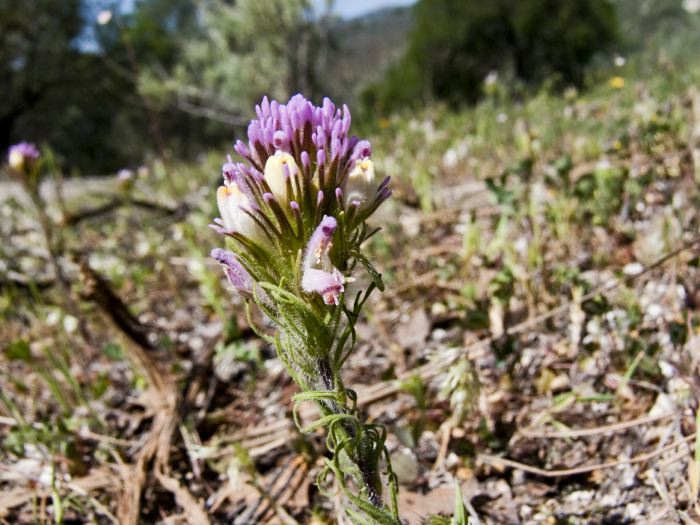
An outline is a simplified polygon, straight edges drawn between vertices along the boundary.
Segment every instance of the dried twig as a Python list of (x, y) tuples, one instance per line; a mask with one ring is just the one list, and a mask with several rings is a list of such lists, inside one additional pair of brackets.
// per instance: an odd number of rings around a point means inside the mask
[(175, 208), (168, 207), (155, 202), (135, 198), (126, 196), (118, 196), (104, 204), (96, 207), (85, 209), (66, 217), (65, 222), (66, 226), (73, 226), (83, 221), (98, 218), (111, 213), (124, 206), (130, 205), (135, 207), (165, 215), (178, 215), (190, 209), (186, 202)]
[(590, 436), (615, 432), (637, 426), (645, 425), (654, 422), (668, 418), (676, 414), (676, 412), (663, 413), (665, 414), (649, 415), (645, 416), (628, 421), (614, 423), (597, 427), (584, 429), (576, 429), (560, 431), (540, 431), (540, 432), (522, 429), (517, 432), (525, 437), (534, 438), (568, 438)]
[[(176, 500), (187, 512), (190, 522), (196, 525), (209, 525), (208, 518), (195, 499), (179, 482), (170, 476), (169, 462), (171, 441), (183, 412), (183, 399), (180, 395), (172, 375), (155, 361), (151, 353), (155, 348), (148, 338), (148, 331), (131, 313), (128, 308), (110, 287), (109, 283), (90, 267), (86, 261), (81, 261), (81, 270), (88, 289), (87, 296), (97, 304), (126, 337), (126, 349), (135, 364), (141, 368), (151, 387), (151, 395), (145, 398), (149, 403), (149, 407), (154, 415), (150, 431), (138, 452), (134, 466), (121, 464), (119, 469), (123, 482), (117, 512), (120, 522), (126, 525), (136, 525), (140, 520), (140, 500), (148, 465), (153, 461), (153, 471), (160, 484), (174, 495)], [(198, 368), (197, 375), (202, 372)]]
[(645, 462), (655, 458), (666, 452), (695, 439), (695, 433), (672, 443), (654, 451), (642, 454), (629, 459), (624, 459), (598, 464), (581, 466), (568, 469), (552, 470), (548, 470), (529, 465), (505, 458), (486, 454), (480, 454), (476, 457), (485, 463), (498, 468), (507, 467), (516, 469), (540, 476), (551, 478), (572, 476), (604, 469), (613, 468), (625, 464), (633, 464)]

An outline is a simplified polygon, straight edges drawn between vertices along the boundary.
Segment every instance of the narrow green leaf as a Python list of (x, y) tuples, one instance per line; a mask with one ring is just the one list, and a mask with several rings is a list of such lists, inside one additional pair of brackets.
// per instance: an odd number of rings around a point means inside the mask
[(466, 510), (464, 505), (463, 498), (460, 487), (459, 483), (455, 479), (455, 509), (452, 521), (452, 525), (469, 525), (469, 521), (466, 515)]
[(353, 251), (352, 254), (356, 259), (365, 269), (370, 275), (375, 285), (382, 293), (385, 289), (381, 274), (377, 271), (369, 261), (363, 254), (359, 252)]

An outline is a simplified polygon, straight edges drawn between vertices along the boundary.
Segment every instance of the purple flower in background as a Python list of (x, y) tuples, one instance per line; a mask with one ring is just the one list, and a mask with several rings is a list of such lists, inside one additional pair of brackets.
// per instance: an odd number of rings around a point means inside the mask
[(40, 152), (35, 144), (27, 142), (21, 142), (10, 147), (8, 151), (8, 163), (14, 170), (21, 171), (26, 167), (30, 167), (40, 156)]
[(303, 263), (302, 288), (306, 293), (319, 293), (326, 304), (339, 305), (339, 294), (344, 291), (344, 279), (342, 275), (332, 264), (329, 253), (332, 246), (332, 238), (337, 226), (337, 222), (333, 217), (325, 216), (314, 232), (308, 243)]

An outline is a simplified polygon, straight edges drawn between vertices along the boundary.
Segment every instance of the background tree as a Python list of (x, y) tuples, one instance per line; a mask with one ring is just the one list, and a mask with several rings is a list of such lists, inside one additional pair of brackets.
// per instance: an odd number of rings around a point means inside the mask
[[(160, 19), (140, 10), (163, 1), (151, 0), (138, 3), (135, 10), (120, 26), (109, 24), (93, 32), (87, 31), (96, 25), (94, 8), (106, 7), (76, 0), (29, 0), (25, 2), (0, 2), (0, 72), (5, 80), (6, 91), (0, 102), (0, 149), (4, 151), (9, 144), (22, 140), (31, 140), (50, 145), (57, 153), (59, 158), (73, 169), (94, 173), (116, 170), (123, 166), (143, 162), (144, 144), (151, 144), (143, 104), (136, 91), (137, 78), (130, 66), (124, 42), (124, 38), (132, 40), (134, 55), (146, 61), (151, 57), (173, 57), (175, 46), (170, 39), (173, 32), (155, 32), (152, 22)], [(169, 9), (171, 13), (178, 2), (171, 2)]]
[[(78, 53), (73, 43), (82, 28), (79, 0), (68, 0), (57, 2), (50, 0), (29, 0), (19, 3), (6, 1), (0, 2), (0, 75), (3, 79), (3, 95), (0, 99), (0, 148), (4, 151), (11, 142), (23, 134), (29, 139), (43, 138), (27, 121), (27, 115), (41, 108), (46, 109), (52, 94), (66, 81), (66, 70), (72, 70)], [(51, 125), (51, 113), (43, 115), (50, 120), (43, 125)]]
[(507, 71), (526, 84), (535, 85), (550, 77), (556, 78), (563, 84), (581, 84), (585, 67), (596, 53), (607, 48), (617, 40), (615, 8), (608, 0), (495, 0), (488, 2), (477, 0), (419, 0), (414, 9), (414, 23), (406, 53), (400, 62), (388, 71), (385, 81), (370, 89), (365, 96), (366, 102), (380, 109), (425, 102), (435, 98), (455, 103), (473, 101), (480, 95), (483, 78), (492, 70)]
[(249, 108), (264, 95), (284, 99), (294, 92), (304, 92), (308, 97), (317, 93), (316, 56), (319, 34), (309, 12), (310, 6), (308, 0), (239, 0), (235, 2), (220, 0), (206, 0), (197, 4), (198, 29), (192, 38), (180, 40), (176, 63), (169, 67), (164, 64), (155, 64), (144, 71), (140, 79), (140, 88), (142, 92), (160, 101), (163, 106), (172, 105), (192, 114), (231, 124), (242, 124), (247, 121)]

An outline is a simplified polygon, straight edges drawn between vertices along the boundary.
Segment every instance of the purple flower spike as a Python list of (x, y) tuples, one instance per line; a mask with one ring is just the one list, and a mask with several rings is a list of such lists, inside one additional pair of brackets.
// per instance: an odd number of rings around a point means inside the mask
[(225, 274), (229, 282), (240, 295), (249, 299), (253, 297), (252, 291), (254, 282), (251, 276), (239, 261), (233, 252), (218, 248), (214, 248), (211, 253), (211, 257), (218, 261), (222, 265)]
[[(256, 117), (247, 126), (247, 141), (236, 140), (233, 148), (238, 156), (235, 162), (229, 158), (222, 168), (224, 183), (217, 191), (217, 202), (221, 219), (213, 221), (212, 228), (238, 242), (234, 251), (240, 254), (248, 267), (257, 275), (256, 264), (266, 264), (266, 259), (277, 257), (279, 250), (296, 253), (312, 233), (302, 271), (302, 290), (321, 294), (326, 304), (336, 304), (343, 291), (344, 277), (330, 262), (329, 251), (336, 224), (332, 216), (352, 211), (351, 219), (345, 220), (343, 234), (348, 240), (357, 239), (357, 231), (390, 193), (384, 182), (377, 184), (371, 159), (371, 143), (350, 134), (351, 114), (346, 105), (337, 106), (326, 97), (318, 107), (298, 93), (282, 104), (265, 96), (255, 108)], [(343, 249), (333, 253), (335, 257), (347, 257), (351, 252), (343, 242)], [(314, 224), (320, 224), (315, 232), (310, 231)]]
[[(298, 198), (312, 188), (325, 192), (326, 196), (331, 196), (337, 187), (341, 187), (346, 200), (349, 194), (346, 188), (347, 180), (357, 161), (371, 158), (370, 143), (350, 134), (351, 114), (346, 104), (338, 107), (326, 97), (319, 107), (300, 94), (296, 94), (285, 105), (265, 97), (255, 108), (256, 117), (247, 128), (248, 142), (237, 141), (233, 149), (246, 162), (234, 171), (225, 170), (227, 184), (235, 181), (250, 200), (259, 199), (262, 207), (262, 194), (271, 190), (281, 206), (285, 207), (292, 198)], [(268, 170), (268, 160), (284, 154), (288, 157), (288, 170)], [(334, 212), (335, 201), (329, 204), (327, 199), (324, 205), (330, 207), (319, 210), (315, 217)], [(286, 191), (289, 183), (293, 189), (293, 194)], [(313, 212), (317, 210), (304, 210), (304, 213)]]
[[(348, 135), (352, 115), (346, 106), (339, 110), (329, 99), (325, 98), (321, 107), (317, 107), (299, 94), (292, 97), (287, 104), (280, 104), (275, 101), (269, 101), (266, 97), (255, 109), (257, 118), (251, 122), (248, 128), (248, 145), (238, 141), (233, 148), (242, 157), (259, 166), (264, 166), (268, 157), (278, 151), (297, 152), (307, 149), (309, 144), (314, 145), (308, 153), (310, 159), (314, 159), (318, 151), (327, 150), (335, 158), (347, 161), (351, 151), (355, 142)], [(300, 158), (294, 158), (298, 165), (303, 165), (304, 161)], [(313, 136), (308, 136), (309, 131)]]

